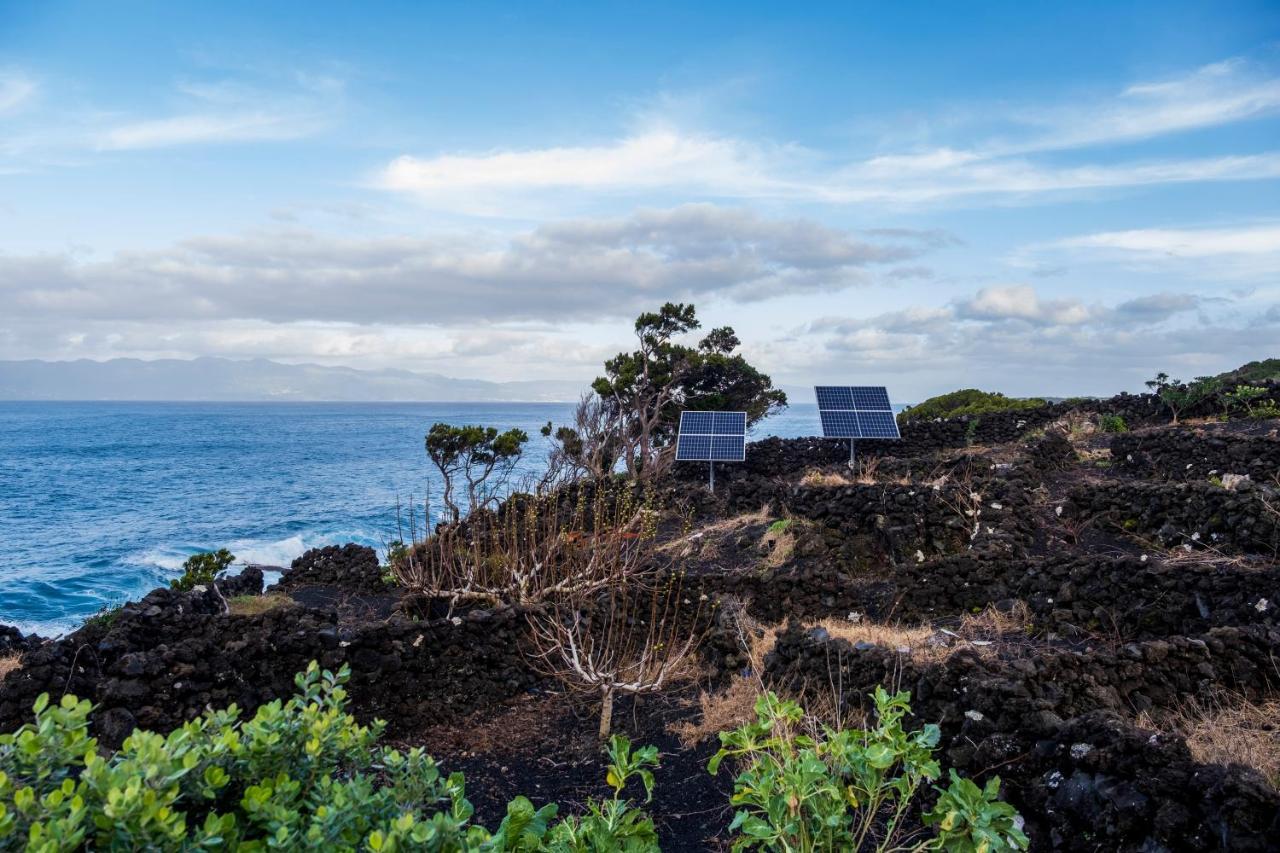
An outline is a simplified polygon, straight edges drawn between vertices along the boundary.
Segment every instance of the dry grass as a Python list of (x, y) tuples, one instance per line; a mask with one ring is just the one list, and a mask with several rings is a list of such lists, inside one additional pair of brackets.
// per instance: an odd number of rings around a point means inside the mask
[(818, 469), (808, 469), (799, 481), (799, 485), (807, 487), (830, 488), (852, 485), (855, 481), (850, 479), (846, 474), (836, 471), (822, 471)]
[(736, 628), (739, 648), (747, 656), (748, 664), (743, 671), (733, 675), (728, 686), (716, 692), (702, 691), (698, 699), (701, 715), (698, 722), (684, 721), (674, 725), (668, 729), (688, 748), (714, 737), (720, 732), (735, 728), (755, 719), (754, 706), (757, 697), (766, 690), (762, 676), (765, 657), (774, 647), (781, 626), (764, 626), (749, 615), (744, 606), (727, 606), (724, 614)]
[(290, 596), (280, 593), (268, 593), (263, 595), (246, 595), (233, 597), (228, 602), (229, 613), (233, 615), (246, 616), (258, 615), (282, 607), (291, 607), (296, 604)]
[(778, 568), (788, 563), (793, 554), (797, 539), (796, 533), (802, 522), (792, 519), (782, 519), (771, 524), (762, 537), (760, 543), (761, 549), (765, 552), (764, 565), (769, 568)]
[(714, 693), (703, 690), (698, 699), (700, 716), (697, 722), (687, 720), (671, 725), (669, 731), (678, 738), (683, 746), (690, 748), (717, 736), (720, 732), (735, 729), (755, 719), (754, 705), (762, 690), (758, 680), (735, 674), (727, 687)]
[(1280, 788), (1280, 701), (1274, 700), (1256, 703), (1236, 697), (1234, 701), (1226, 699), (1218, 702), (1193, 702), (1155, 724), (1151, 715), (1144, 712), (1138, 719), (1138, 725), (1183, 736), (1195, 761), (1208, 764), (1224, 764), (1237, 763), (1258, 770), (1272, 786)]
[(962, 638), (970, 640), (994, 640), (1014, 634), (1027, 635), (1030, 631), (1033, 621), (1031, 610), (1025, 601), (1019, 600), (1007, 611), (989, 605), (978, 614), (969, 614), (964, 616), (957, 632)]
[(717, 521), (694, 530), (685, 535), (669, 540), (656, 547), (656, 553), (682, 558), (699, 557), (703, 559), (713, 558), (718, 552), (722, 540), (749, 527), (767, 523), (771, 517), (769, 505), (765, 505), (756, 511)]
[[(832, 637), (855, 643), (863, 642), (896, 651), (918, 665), (937, 664), (964, 647), (986, 654), (996, 654), (1001, 638), (1027, 638), (1032, 616), (1026, 603), (1019, 600), (1013, 608), (1003, 612), (991, 606), (979, 613), (965, 616), (955, 631), (941, 633), (929, 624), (907, 625), (866, 620), (829, 618), (815, 623), (806, 623), (807, 628), (822, 627)], [(781, 626), (762, 626), (741, 609), (733, 613), (741, 647), (750, 662), (745, 672), (735, 675), (726, 688), (715, 692), (703, 691), (698, 699), (702, 717), (697, 723), (686, 721), (670, 728), (687, 748), (755, 719), (754, 704), (757, 697), (767, 689), (761, 677), (765, 656), (772, 650)], [(803, 688), (809, 730), (825, 725), (837, 728), (866, 724), (866, 718), (849, 716), (857, 711), (847, 701), (841, 684), (809, 684)]]
[(4, 655), (0, 655), (0, 681), (9, 674), (21, 668), (22, 664), (20, 655), (17, 653), (9, 653)]

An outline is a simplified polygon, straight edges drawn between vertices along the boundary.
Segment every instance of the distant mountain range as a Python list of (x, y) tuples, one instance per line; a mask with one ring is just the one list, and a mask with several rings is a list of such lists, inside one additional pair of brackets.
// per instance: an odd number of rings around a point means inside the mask
[(452, 378), (437, 374), (392, 369), (368, 370), (310, 364), (284, 364), (264, 359), (244, 360), (204, 357), (188, 360), (173, 359), (151, 360), (130, 359), (58, 361), (26, 360), (0, 362), (0, 400), (327, 401), (411, 402), (415, 401), (506, 402), (575, 401), (587, 387), (587, 380), (497, 382)]

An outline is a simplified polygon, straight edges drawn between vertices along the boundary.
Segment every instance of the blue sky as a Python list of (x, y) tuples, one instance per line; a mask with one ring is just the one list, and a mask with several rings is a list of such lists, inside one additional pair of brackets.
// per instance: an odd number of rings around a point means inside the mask
[(645, 4), (63, 3), (0, 3), (0, 358), (245, 357), (419, 370), (485, 379), (589, 377), (626, 339), (630, 317), (665, 300), (694, 300), (707, 324), (734, 324), (753, 358), (785, 385), (884, 380), (905, 400), (967, 384), (1017, 393), (1101, 393), (1133, 387), (1158, 370), (1191, 377), (1280, 351), (1280, 8), (1273, 3), (989, 4)]

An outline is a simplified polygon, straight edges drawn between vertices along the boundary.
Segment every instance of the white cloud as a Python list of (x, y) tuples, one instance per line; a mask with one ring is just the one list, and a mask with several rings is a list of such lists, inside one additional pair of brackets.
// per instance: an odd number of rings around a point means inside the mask
[(0, 115), (15, 111), (34, 96), (38, 88), (36, 82), (26, 75), (18, 72), (0, 73)]
[(1120, 143), (1258, 118), (1280, 112), (1280, 78), (1241, 59), (1232, 59), (1200, 67), (1189, 73), (1159, 81), (1130, 85), (1113, 98), (1104, 98), (1089, 104), (1077, 104), (1059, 108), (1026, 111), (1013, 117), (1043, 130), (1043, 135), (1011, 146), (1020, 150), (1055, 150), (1092, 145)]
[(1079, 325), (1087, 322), (1095, 317), (1095, 312), (1077, 300), (1042, 300), (1034, 288), (1028, 285), (1012, 285), (983, 288), (973, 298), (960, 302), (957, 307), (957, 316), (968, 319), (985, 320), (1021, 320), (1036, 324), (1066, 326)]
[(263, 112), (247, 112), (217, 115), (192, 114), (125, 124), (109, 129), (100, 136), (98, 146), (107, 150), (124, 150), (157, 148), (188, 144), (278, 140), (293, 139), (312, 134), (321, 124), (317, 117), (302, 115), (285, 115)]
[(1045, 243), (1026, 246), (1014, 253), (1009, 260), (1012, 265), (1033, 270), (1048, 267), (1094, 266), (1108, 270), (1112, 276), (1119, 269), (1154, 275), (1175, 274), (1185, 279), (1212, 284), (1235, 281), (1270, 284), (1280, 272), (1280, 226), (1272, 221), (1227, 227), (1173, 228), (1144, 228), (1079, 235)]
[(1187, 182), (1259, 180), (1280, 177), (1280, 151), (1156, 159), (1108, 158), (1106, 162), (1049, 163), (1034, 155), (1084, 147), (1121, 143), (1271, 115), (1280, 110), (1280, 78), (1233, 59), (1166, 81), (1133, 85), (1111, 96), (1059, 109), (1025, 109), (1008, 116), (1000, 107), (984, 118), (1015, 124), (1013, 138), (994, 138), (968, 149), (941, 146), (930, 150), (889, 152), (865, 158), (813, 151), (798, 145), (770, 145), (722, 135), (688, 132), (661, 121), (628, 136), (591, 145), (395, 158), (373, 179), (376, 187), (411, 194), (432, 205), (465, 205), (472, 209), (499, 209), (504, 201), (550, 194), (564, 202), (566, 190), (585, 194), (628, 193), (637, 195), (679, 192), (689, 196), (786, 200), (833, 204), (864, 203), (926, 204), (958, 199), (1005, 197), (1028, 200), (1048, 194)]
[(592, 190), (640, 190), (681, 185), (726, 195), (766, 195), (786, 192), (785, 183), (768, 176), (770, 158), (750, 144), (737, 140), (708, 136), (689, 135), (663, 127), (601, 145), (562, 147), (517, 151), (500, 151), (471, 155), (444, 155), (426, 160), (404, 155), (390, 162), (377, 181), (385, 189), (411, 192), (426, 198), (473, 191), (541, 190), (568, 187)]
[(1280, 224), (1266, 224), (1233, 228), (1169, 229), (1137, 229), (1121, 231), (1104, 232), (1061, 240), (1052, 245), (1063, 248), (1082, 248), (1109, 249), (1142, 254), (1154, 254), (1173, 257), (1200, 258), (1227, 255), (1280, 255)]
[(785, 382), (846, 381), (853, 363), (860, 375), (889, 383), (897, 398), (907, 402), (957, 387), (978, 387), (1018, 394), (1110, 393), (1141, 388), (1141, 382), (1162, 369), (1181, 375), (1198, 375), (1221, 371), (1253, 359), (1275, 355), (1265, 347), (1280, 334), (1280, 303), (1251, 301), (1246, 304), (1189, 293), (1156, 293), (1110, 305), (1086, 305), (1069, 298), (1049, 299), (1028, 286), (988, 288), (941, 306), (918, 305), (867, 317), (826, 317), (766, 347), (776, 378)]
[(62, 255), (0, 257), (0, 317), (59, 316), (63, 318), (184, 321), (250, 318), (275, 322), (434, 323), (585, 319), (626, 316), (667, 300), (715, 298), (746, 302), (790, 294), (840, 290), (868, 281), (867, 268), (919, 258), (941, 239), (935, 232), (896, 232), (894, 237), (869, 238), (804, 220), (768, 219), (747, 211), (706, 205), (687, 205), (665, 210), (641, 210), (626, 218), (562, 222), (544, 226), (499, 243), (470, 236), (346, 238), (300, 230), (189, 239), (166, 250), (120, 253), (110, 259), (85, 261)]

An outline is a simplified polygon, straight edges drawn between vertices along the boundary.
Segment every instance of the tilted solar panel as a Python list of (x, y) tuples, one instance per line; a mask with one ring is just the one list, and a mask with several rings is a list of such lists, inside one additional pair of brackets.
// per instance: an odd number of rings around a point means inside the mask
[(834, 438), (865, 439), (898, 439), (900, 435), (886, 388), (882, 386), (817, 386), (815, 389), (824, 436)]
[(745, 461), (745, 449), (746, 414), (742, 412), (722, 412), (684, 411), (681, 415), (677, 440), (676, 459), (680, 461)]

